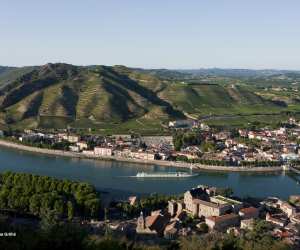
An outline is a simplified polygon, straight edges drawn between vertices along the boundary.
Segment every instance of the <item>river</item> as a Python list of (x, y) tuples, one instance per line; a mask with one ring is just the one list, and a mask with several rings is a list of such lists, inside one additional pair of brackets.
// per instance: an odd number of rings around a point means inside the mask
[(124, 198), (130, 194), (145, 194), (154, 193), (173, 194), (182, 193), (186, 190), (201, 184), (223, 187), (231, 187), (234, 191), (235, 195), (242, 196), (253, 196), (257, 197), (276, 196), (283, 198), (287, 198), (290, 194), (299, 194), (300, 187), (297, 183), (297, 177), (300, 181), (300, 177), (293, 174), (275, 173), (246, 173), (236, 172), (232, 173), (200, 171), (198, 176), (189, 178), (175, 179), (146, 179), (128, 178), (141, 171), (150, 172), (162, 172), (176, 171), (176, 169), (169, 167), (161, 167), (153, 165), (146, 165), (118, 162), (68, 158), (51, 156), (19, 151), (0, 147), (0, 172), (6, 171), (23, 172), (68, 179), (88, 182), (96, 186), (97, 190), (106, 191), (119, 198)]

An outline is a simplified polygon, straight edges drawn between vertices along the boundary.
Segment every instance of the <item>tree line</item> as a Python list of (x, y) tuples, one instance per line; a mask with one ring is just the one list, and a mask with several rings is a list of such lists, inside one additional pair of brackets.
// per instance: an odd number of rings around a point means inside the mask
[(0, 209), (11, 209), (23, 213), (27, 213), (42, 217), (51, 212), (55, 213), (60, 218), (67, 218), (71, 220), (76, 216), (88, 218), (98, 218), (101, 204), (99, 195), (93, 186), (87, 183), (64, 180), (59, 180), (51, 177), (22, 173), (5, 172), (0, 175)]

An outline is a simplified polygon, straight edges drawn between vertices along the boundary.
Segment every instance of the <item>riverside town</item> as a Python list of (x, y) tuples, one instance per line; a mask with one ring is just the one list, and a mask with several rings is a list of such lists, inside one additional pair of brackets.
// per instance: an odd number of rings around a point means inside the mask
[(115, 0), (105, 1), (11, 0), (1, 1), (0, 10), (1, 37), (0, 42), (0, 250), (300, 250), (300, 0), (277, 1), (239, 0), (209, 1)]
[(291, 170), (298, 173), (297, 165), (300, 161), (300, 122), (291, 116), (286, 122), (282, 122), (277, 128), (265, 127), (261, 128), (253, 126), (248, 129), (233, 128), (229, 130), (220, 130), (216, 128), (211, 128), (206, 124), (193, 120), (180, 120), (169, 122), (168, 127), (170, 136), (141, 136), (137, 134), (116, 135), (104, 136), (89, 134), (82, 134), (73, 129), (56, 130), (50, 133), (37, 129), (33, 130), (15, 131), (8, 130), (0, 132), (2, 145), (13, 147), (19, 147), (23, 145), (25, 150), (79, 157), (106, 159), (144, 163), (155, 163), (170, 166), (182, 167), (194, 169), (225, 170), (236, 171), (240, 170), (265, 171)]

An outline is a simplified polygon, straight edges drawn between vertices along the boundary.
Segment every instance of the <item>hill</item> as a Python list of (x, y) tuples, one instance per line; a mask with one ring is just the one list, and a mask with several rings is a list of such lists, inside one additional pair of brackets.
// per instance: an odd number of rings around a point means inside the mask
[(37, 67), (4, 85), (0, 91), (0, 103), (2, 122), (8, 124), (25, 124), (25, 126), (44, 126), (49, 127), (64, 126), (68, 124), (74, 123), (80, 126), (88, 126), (90, 127), (108, 124), (117, 124), (140, 118), (151, 121), (159, 119), (164, 120), (181, 118), (185, 117), (181, 112), (177, 111), (167, 102), (157, 96), (156, 91), (159, 86), (157, 79), (147, 75), (135, 74), (129, 69), (120, 66), (112, 67), (101, 66), (85, 67), (81, 67), (65, 64), (48, 64), (43, 66)]
[(80, 66), (58, 63), (32, 67), (14, 68), (0, 67), (0, 124), (18, 128), (31, 127), (41, 127), (45, 128), (62, 127), (96, 128), (100, 131), (134, 131), (138, 129), (154, 133), (163, 131), (162, 123), (175, 119), (182, 119), (186, 117), (200, 117), (210, 115), (267, 113), (285, 111), (287, 107), (283, 102), (278, 102), (262, 97), (250, 86), (243, 84), (215, 84), (198, 82), (186, 83), (177, 79), (181, 77), (185, 78), (186, 74), (177, 73), (172, 71), (161, 70), (157, 73), (154, 71), (128, 68), (123, 66)]

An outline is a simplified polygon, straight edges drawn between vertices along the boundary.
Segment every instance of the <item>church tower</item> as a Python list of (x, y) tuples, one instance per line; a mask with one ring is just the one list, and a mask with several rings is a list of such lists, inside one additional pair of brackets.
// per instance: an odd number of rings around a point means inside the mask
[(145, 226), (145, 219), (143, 215), (143, 212), (141, 212), (139, 218), (138, 216), (137, 225), (136, 231), (138, 232), (142, 232), (144, 231), (146, 227)]

